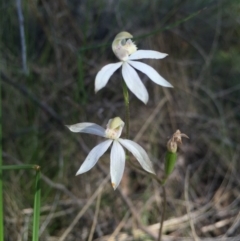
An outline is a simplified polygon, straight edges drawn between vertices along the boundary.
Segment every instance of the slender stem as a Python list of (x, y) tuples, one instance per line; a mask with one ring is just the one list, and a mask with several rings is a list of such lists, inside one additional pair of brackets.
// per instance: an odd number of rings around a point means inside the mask
[(22, 11), (21, 0), (16, 0), (17, 10), (18, 17), (19, 23), (20, 38), (21, 42), (22, 60), (22, 66), (24, 74), (27, 74), (28, 70), (27, 69), (27, 54), (26, 45), (25, 36), (24, 23), (24, 19)]
[(38, 241), (39, 239), (39, 230), (40, 212), (40, 205), (41, 193), (40, 180), (41, 170), (40, 172), (40, 167), (39, 167), (37, 168), (36, 169), (35, 187), (34, 208), (33, 221), (33, 232), (32, 241)]
[(129, 95), (127, 87), (125, 82), (123, 80), (122, 82), (123, 92), (125, 107), (125, 115), (126, 131), (126, 138), (129, 139), (129, 131), (130, 119), (130, 115), (129, 100)]
[[(0, 82), (0, 241), (4, 241), (4, 230), (3, 213), (3, 180), (1, 166), (2, 168), (2, 105), (1, 84), (2, 82)], [(0, 76), (0, 81), (1, 81), (1, 77)]]
[(163, 225), (165, 216), (166, 206), (166, 194), (165, 187), (166, 186), (162, 185), (163, 195), (163, 204), (161, 218), (160, 226), (159, 231), (158, 237), (157, 241), (161, 241), (162, 237)]

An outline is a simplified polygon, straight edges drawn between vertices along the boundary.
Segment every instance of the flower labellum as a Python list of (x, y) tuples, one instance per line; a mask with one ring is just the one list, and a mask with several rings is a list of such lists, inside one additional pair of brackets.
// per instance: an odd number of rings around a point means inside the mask
[(137, 47), (136, 46), (131, 40), (133, 37), (130, 33), (126, 32), (122, 32), (118, 34), (117, 34), (112, 44), (112, 49), (114, 53), (119, 60), (126, 61), (128, 60), (128, 56), (137, 51)]
[(122, 66), (122, 74), (123, 78), (131, 92), (136, 95), (136, 97), (146, 104), (149, 98), (146, 88), (141, 81), (138, 74), (135, 69), (139, 70), (145, 74), (154, 82), (159, 85), (166, 87), (174, 87), (160, 75), (159, 75), (157, 71), (150, 66), (144, 63), (134, 60), (143, 59), (160, 59), (164, 58), (168, 55), (157, 51), (149, 50), (137, 50), (137, 47), (131, 39), (133, 37), (130, 33), (126, 32), (121, 32), (117, 34), (112, 44), (112, 49), (117, 58), (121, 61), (116, 63), (109, 64), (103, 67), (98, 73), (95, 79), (95, 93), (104, 87), (105, 87), (113, 73)]
[(123, 148), (124, 146), (136, 158), (144, 170), (151, 173), (155, 174), (152, 164), (146, 152), (141, 146), (134, 142), (130, 140), (120, 138), (123, 128), (125, 123), (121, 119), (120, 117), (116, 117), (109, 120), (106, 129), (105, 129), (98, 125), (93, 123), (80, 123), (72, 125), (67, 125), (70, 131), (74, 132), (78, 132), (92, 134), (104, 137), (108, 139), (94, 147), (90, 152), (83, 163), (80, 167), (76, 174), (77, 175), (84, 173), (90, 170), (97, 162), (102, 155), (106, 152), (108, 148), (112, 145), (111, 149), (110, 158), (110, 168), (111, 180), (113, 188), (116, 189), (121, 181), (123, 175), (125, 164), (125, 158), (126, 160), (125, 152)]

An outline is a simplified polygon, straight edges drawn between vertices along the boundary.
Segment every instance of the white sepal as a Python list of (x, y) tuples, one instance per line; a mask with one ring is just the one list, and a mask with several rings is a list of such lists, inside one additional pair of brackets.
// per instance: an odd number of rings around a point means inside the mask
[(152, 81), (159, 85), (166, 87), (173, 87), (172, 85), (161, 76), (158, 73), (155, 69), (148, 65), (144, 63), (136, 61), (128, 61), (129, 64), (138, 70), (142, 72), (148, 76)]
[(152, 163), (149, 158), (146, 152), (141, 146), (134, 142), (130, 140), (120, 138), (118, 140), (125, 148), (131, 152), (138, 161), (142, 167), (142, 168), (148, 172), (155, 174), (155, 172), (153, 168)]
[(137, 51), (133, 53), (133, 54), (129, 56), (129, 60), (133, 60), (144, 59), (160, 59), (164, 58), (169, 54), (162, 53), (157, 51), (149, 50), (137, 50)]
[(117, 62), (119, 63), (109, 64), (107, 65), (102, 68), (98, 73), (95, 79), (95, 92), (99, 91), (101, 89), (106, 86), (107, 82), (108, 84), (109, 79), (112, 75), (122, 64), (122, 62)]
[(87, 123), (80, 123), (72, 125), (66, 125), (70, 130), (70, 131), (78, 133), (78, 132), (92, 134), (100, 136), (105, 137), (105, 129), (98, 125), (93, 123), (89, 123), (85, 122)]
[(107, 150), (111, 144), (112, 142), (112, 140), (107, 140), (103, 142), (94, 147), (90, 152), (79, 169), (76, 174), (77, 175), (84, 173), (88, 171), (96, 164), (99, 159)]

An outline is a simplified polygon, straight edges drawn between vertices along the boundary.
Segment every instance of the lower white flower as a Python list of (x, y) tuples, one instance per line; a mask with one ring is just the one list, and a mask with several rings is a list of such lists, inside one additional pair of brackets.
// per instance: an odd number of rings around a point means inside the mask
[(155, 174), (152, 164), (145, 150), (141, 146), (134, 142), (130, 140), (120, 138), (124, 124), (120, 117), (115, 117), (114, 119), (110, 119), (107, 125), (106, 130), (100, 126), (96, 124), (92, 123), (80, 123), (72, 125), (67, 125), (71, 132), (77, 132), (86, 133), (98, 135), (109, 139), (99, 144), (92, 149), (79, 169), (76, 174), (77, 175), (84, 173), (88, 171), (96, 164), (99, 159), (107, 150), (112, 143), (110, 158), (110, 168), (111, 180), (113, 188), (116, 189), (121, 181), (123, 175), (125, 164), (125, 158), (126, 160), (125, 152), (123, 148), (124, 147), (133, 154), (140, 164), (145, 171)]
[(112, 49), (117, 58), (121, 61), (117, 63), (108, 64), (101, 69), (98, 73), (95, 79), (95, 93), (104, 87), (105, 87), (113, 73), (122, 66), (122, 75), (125, 82), (127, 86), (136, 97), (146, 104), (149, 98), (148, 93), (145, 87), (141, 81), (138, 74), (135, 70), (136, 69), (142, 72), (148, 76), (152, 81), (159, 85), (166, 87), (174, 87), (161, 76), (158, 73), (155, 69), (148, 65), (144, 63), (135, 60), (144, 59), (161, 59), (167, 56), (167, 54), (156, 51), (150, 50), (137, 50), (136, 45), (132, 41), (133, 36), (127, 32), (122, 32), (117, 34), (112, 44)]

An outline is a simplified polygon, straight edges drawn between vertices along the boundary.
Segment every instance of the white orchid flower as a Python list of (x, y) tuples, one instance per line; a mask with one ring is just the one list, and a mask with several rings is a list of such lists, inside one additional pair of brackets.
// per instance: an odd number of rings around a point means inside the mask
[(112, 44), (112, 50), (116, 56), (121, 62), (109, 64), (103, 67), (98, 73), (95, 80), (95, 93), (104, 87), (105, 87), (113, 73), (122, 66), (122, 75), (125, 82), (127, 86), (134, 95), (146, 104), (148, 101), (149, 96), (147, 91), (140, 79), (139, 76), (135, 70), (136, 69), (142, 72), (148, 76), (152, 81), (159, 85), (166, 87), (173, 87), (170, 83), (157, 73), (157, 71), (150, 66), (144, 63), (137, 61), (132, 61), (134, 60), (151, 58), (149, 59), (161, 59), (167, 56), (167, 54), (156, 51), (150, 50), (137, 50), (136, 45), (132, 41), (133, 36), (127, 32), (122, 32), (117, 34)]
[(107, 150), (112, 143), (110, 158), (110, 168), (111, 180), (113, 188), (116, 189), (121, 181), (123, 175), (125, 164), (125, 152), (123, 148), (124, 147), (133, 154), (140, 164), (145, 171), (155, 174), (152, 164), (146, 152), (141, 146), (134, 142), (130, 140), (120, 138), (124, 124), (120, 117), (115, 117), (114, 119), (110, 119), (107, 125), (106, 130), (100, 126), (96, 124), (92, 123), (80, 123), (72, 125), (66, 126), (73, 132), (79, 132), (92, 134), (104, 137), (108, 139), (94, 147), (90, 152), (83, 163), (80, 167), (76, 174), (77, 175), (84, 173), (88, 171), (96, 164), (99, 159)]

